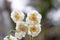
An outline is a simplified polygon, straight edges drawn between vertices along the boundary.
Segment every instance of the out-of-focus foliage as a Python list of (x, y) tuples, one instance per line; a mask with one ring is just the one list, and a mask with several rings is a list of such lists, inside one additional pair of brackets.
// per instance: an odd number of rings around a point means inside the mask
[[(51, 0), (30, 0), (31, 1), (30, 4), (28, 4), (28, 6), (32, 6), (42, 14), (42, 22), (41, 22), (42, 27), (41, 28), (42, 30), (41, 33), (36, 37), (33, 38), (35, 40), (60, 40), (60, 25), (53, 25), (53, 23), (49, 20), (46, 18), (47, 12), (50, 11), (50, 9), (55, 8), (54, 6), (54, 4), (52, 4), (52, 2), (54, 3), (54, 1)], [(0, 0), (0, 2), (3, 2), (0, 4), (1, 7), (0, 7), (0, 40), (2, 40), (6, 34), (7, 35), (7, 31), (9, 31), (11, 28), (14, 29), (15, 25), (14, 25), (15, 23), (13, 23), (13, 21), (11, 20), (10, 15), (11, 14), (11, 2), (7, 2), (7, 0), (2, 0), (2, 1)], [(27, 35), (26, 37), (21, 40), (29, 40), (30, 36)], [(60, 5), (57, 1), (58, 5)], [(56, 8), (58, 8), (56, 4)], [(12, 27), (10, 28), (10, 27)], [(58, 0), (57, 0), (58, 1)], [(5, 3), (4, 3), (5, 2)], [(4, 4), (3, 3), (4, 3)]]
[(51, 0), (33, 0), (33, 2), (29, 5), (32, 5), (34, 7), (42, 14), (43, 18), (45, 17), (47, 11), (51, 8), (52, 4), (51, 5)]

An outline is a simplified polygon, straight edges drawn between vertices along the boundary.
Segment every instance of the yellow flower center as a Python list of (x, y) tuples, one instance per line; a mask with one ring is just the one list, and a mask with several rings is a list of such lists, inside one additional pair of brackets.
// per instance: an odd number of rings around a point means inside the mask
[(30, 32), (34, 32), (38, 29), (34, 26), (32, 27), (30, 27)]
[(37, 17), (36, 16), (38, 15), (34, 14), (31, 14), (29, 18), (30, 20), (36, 23), (37, 21)]
[(18, 31), (26, 32), (27, 31), (27, 27), (22, 24), (20, 24), (18, 29), (20, 30)]
[(16, 11), (14, 17), (16, 21), (21, 19), (20, 18), (20, 17), (18, 13)]

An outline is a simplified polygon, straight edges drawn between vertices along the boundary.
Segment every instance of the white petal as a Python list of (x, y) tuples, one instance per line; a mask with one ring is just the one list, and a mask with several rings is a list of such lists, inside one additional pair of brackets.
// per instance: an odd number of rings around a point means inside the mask
[(40, 18), (41, 20), (42, 16), (41, 15), (38, 11), (34, 10), (30, 12), (26, 15), (29, 16), (34, 13), (35, 14), (39, 16), (38, 18)]
[[(13, 10), (11, 14), (11, 19), (16, 23), (22, 21), (24, 19), (24, 17), (25, 16), (23, 12), (18, 10)], [(18, 18), (15, 17), (17, 15), (18, 16)], [(18, 19), (18, 20), (15, 20)], [(18, 14), (18, 15), (17, 14)]]
[(26, 33), (24, 32), (16, 32), (15, 35), (16, 38), (21, 39), (23, 38), (21, 37), (25, 37)]
[[(10, 34), (10, 39), (13, 40), (17, 40), (17, 38), (11, 35)], [(7, 35), (4, 39), (5, 40), (9, 40)]]
[[(19, 31), (15, 33), (15, 35), (18, 39), (22, 39), (23, 36), (24, 38), (27, 32), (27, 28), (28, 30), (27, 26), (28, 26), (25, 22), (21, 21), (22, 22), (17, 22), (16, 25), (16, 31)], [(23, 25), (24, 26), (19, 26), (19, 25)], [(21, 27), (21, 28), (20, 29), (20, 27)], [(25, 28), (25, 29), (24, 30), (24, 28)]]
[(24, 29), (25, 27), (26, 31), (22, 31), (24, 32), (28, 32), (27, 31), (28, 24), (22, 21), (21, 22), (17, 22), (16, 25), (16, 31), (19, 31), (20, 33), (20, 27), (22, 27), (18, 25), (22, 25)]
[[(37, 25), (30, 25), (28, 28), (28, 35), (31, 35), (33, 37), (37, 36), (41, 31), (41, 25), (39, 24), (35, 24)], [(36, 27), (38, 29), (36, 31), (32, 32), (30, 30), (31, 27)]]
[[(28, 23), (28, 24), (35, 24), (38, 23), (39, 24), (41, 22), (42, 17), (41, 14), (38, 11), (34, 10), (28, 13), (27, 13), (26, 23)], [(36, 15), (37, 22), (36, 21), (34, 22), (33, 21), (31, 21), (31, 19), (29, 19), (29, 17), (32, 17), (31, 15), (34, 14)], [(35, 22), (36, 22), (36, 23)]]

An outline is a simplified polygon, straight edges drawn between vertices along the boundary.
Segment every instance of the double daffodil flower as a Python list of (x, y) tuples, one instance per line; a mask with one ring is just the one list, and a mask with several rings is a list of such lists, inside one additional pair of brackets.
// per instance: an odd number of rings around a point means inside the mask
[(11, 18), (15, 23), (19, 22), (23, 20), (25, 15), (24, 14), (24, 13), (17, 10), (13, 10), (11, 14)]
[(24, 22), (18, 22), (16, 25), (16, 29), (17, 33), (16, 31), (15, 35), (18, 39), (22, 39), (23, 36), (24, 38), (27, 32), (28, 28), (27, 29), (28, 25)]
[(26, 23), (27, 22), (29, 24), (39, 24), (41, 22), (41, 18), (42, 18), (41, 14), (38, 14), (40, 13), (35, 10), (31, 11), (33, 12), (27, 13)]

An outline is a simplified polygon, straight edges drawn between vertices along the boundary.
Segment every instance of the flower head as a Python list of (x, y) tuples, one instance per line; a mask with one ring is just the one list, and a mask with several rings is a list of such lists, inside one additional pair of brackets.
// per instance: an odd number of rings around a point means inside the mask
[(27, 14), (26, 22), (29, 24), (37, 24), (38, 22), (38, 25), (41, 21), (42, 16), (36, 11), (35, 10)]
[(7, 35), (4, 39), (5, 40), (17, 40), (17, 38), (11, 35), (10, 34), (10, 38), (9, 39)]
[(18, 10), (14, 10), (11, 14), (11, 16), (12, 20), (16, 23), (23, 20), (25, 15), (24, 14), (23, 12), (19, 12)]
[(28, 25), (24, 22), (18, 22), (16, 25), (16, 29), (17, 33), (16, 31), (15, 35), (18, 39), (22, 39), (20, 38), (25, 37), (27, 31), (27, 27)]
[(29, 25), (28, 30), (28, 35), (31, 35), (33, 37), (37, 36), (41, 31), (41, 25), (39, 24), (35, 24), (37, 25)]
[(16, 32), (15, 35), (16, 38), (21, 39), (24, 37), (25, 37), (26, 33), (24, 32), (25, 33), (21, 32)]

